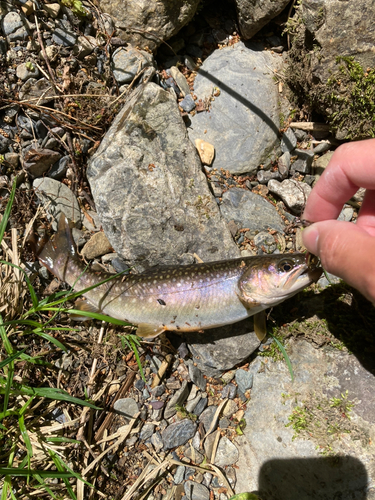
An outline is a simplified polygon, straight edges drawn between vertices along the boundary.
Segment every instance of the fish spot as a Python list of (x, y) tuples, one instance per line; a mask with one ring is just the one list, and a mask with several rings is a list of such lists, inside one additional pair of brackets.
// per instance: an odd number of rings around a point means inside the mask
[(161, 299), (157, 299), (157, 301), (160, 305), (165, 306), (166, 305), (165, 301)]
[(181, 287), (182, 285), (183, 284), (179, 282), (178, 284), (177, 282), (177, 287)]

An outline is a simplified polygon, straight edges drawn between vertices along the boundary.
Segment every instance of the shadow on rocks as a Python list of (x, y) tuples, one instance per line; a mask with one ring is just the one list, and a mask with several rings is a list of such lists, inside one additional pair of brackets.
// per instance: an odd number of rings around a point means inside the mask
[(375, 491), (367, 491), (368, 477), (364, 466), (360, 460), (350, 456), (340, 456), (336, 457), (276, 459), (265, 462), (260, 470), (258, 484), (259, 489), (256, 493), (264, 500), (277, 500), (281, 499), (288, 500), (347, 500), (351, 499), (362, 500), (371, 500), (375, 498)]
[[(305, 336), (309, 341), (309, 333), (302, 322), (308, 318), (316, 318), (317, 321), (324, 320), (325, 324), (320, 325), (317, 322), (317, 331), (316, 340), (324, 343), (315, 347), (321, 347), (325, 343), (339, 349), (346, 347), (358, 360), (365, 370), (375, 376), (375, 337), (373, 333), (375, 321), (375, 307), (357, 291), (344, 283), (338, 283), (330, 286), (317, 294), (310, 290), (302, 292), (290, 301), (286, 301), (272, 312), (272, 318), (278, 326), (295, 321), (299, 323), (300, 327), (292, 330), (294, 336)], [(324, 333), (325, 325), (328, 337)]]

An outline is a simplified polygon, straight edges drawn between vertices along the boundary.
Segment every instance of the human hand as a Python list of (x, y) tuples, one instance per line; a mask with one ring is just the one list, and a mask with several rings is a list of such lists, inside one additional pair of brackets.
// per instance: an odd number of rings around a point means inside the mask
[[(375, 303), (375, 139), (344, 144), (336, 150), (329, 164), (313, 189), (309, 197), (302, 218), (315, 223), (302, 231), (303, 242), (308, 251), (320, 257), (324, 269), (333, 274), (340, 277), (360, 291), (366, 298)], [(356, 224), (336, 220), (344, 204), (355, 194), (359, 187), (364, 187), (366, 191)]]

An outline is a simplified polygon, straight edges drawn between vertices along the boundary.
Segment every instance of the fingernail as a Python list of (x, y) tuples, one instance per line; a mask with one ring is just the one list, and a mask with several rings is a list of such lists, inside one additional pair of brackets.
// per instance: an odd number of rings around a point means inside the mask
[(302, 239), (305, 246), (309, 252), (315, 255), (318, 255), (318, 245), (319, 233), (317, 229), (313, 225), (306, 228), (302, 231)]

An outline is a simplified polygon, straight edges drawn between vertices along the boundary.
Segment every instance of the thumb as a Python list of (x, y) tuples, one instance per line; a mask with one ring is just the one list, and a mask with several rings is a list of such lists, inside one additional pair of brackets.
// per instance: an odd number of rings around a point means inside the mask
[(342, 221), (330, 220), (318, 222), (303, 230), (302, 235), (303, 241), (308, 251), (320, 258), (324, 269), (333, 274), (340, 277), (349, 284), (358, 289), (370, 301), (375, 302), (375, 237), (370, 236), (369, 233), (352, 223)]

